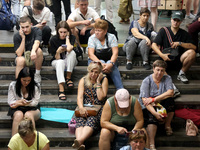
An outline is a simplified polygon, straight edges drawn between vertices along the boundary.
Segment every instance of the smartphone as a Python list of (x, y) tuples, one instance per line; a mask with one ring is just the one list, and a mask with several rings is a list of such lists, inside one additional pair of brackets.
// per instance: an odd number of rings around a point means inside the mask
[(64, 48), (67, 48), (67, 45), (65, 44), (60, 45)]
[(28, 100), (26, 99), (27, 104), (28, 103), (32, 102), (32, 100)]
[(85, 107), (94, 107), (94, 105), (88, 104), (84, 104)]
[(46, 25), (46, 22), (43, 22), (40, 24), (45, 25)]

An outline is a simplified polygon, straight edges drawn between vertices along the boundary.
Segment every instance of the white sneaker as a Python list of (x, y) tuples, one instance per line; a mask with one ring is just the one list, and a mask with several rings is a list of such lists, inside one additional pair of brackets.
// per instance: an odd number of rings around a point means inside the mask
[(52, 31), (51, 34), (52, 36), (56, 35), (56, 31)]
[(43, 45), (42, 49), (43, 53), (43, 56), (48, 56), (49, 54), (48, 49), (48, 45)]
[(178, 89), (174, 89), (174, 96), (172, 97), (176, 97), (180, 96), (180, 93)]
[(41, 83), (41, 75), (39, 74), (34, 74), (34, 79), (36, 83)]
[(186, 19), (194, 19), (196, 17), (194, 15), (190, 13), (190, 15), (186, 15), (185, 18)]
[(185, 84), (187, 84), (189, 82), (185, 75), (186, 74), (182, 74), (177, 76), (177, 80), (179, 80), (183, 82)]

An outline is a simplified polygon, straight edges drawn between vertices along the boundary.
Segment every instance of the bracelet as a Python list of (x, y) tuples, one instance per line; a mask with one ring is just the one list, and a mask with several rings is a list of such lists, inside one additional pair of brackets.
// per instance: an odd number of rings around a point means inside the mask
[(99, 83), (97, 83), (97, 86), (101, 86), (101, 84)]
[(96, 89), (98, 89), (102, 88), (101, 85), (100, 87), (96, 87)]
[(155, 98), (152, 98), (152, 102), (156, 101), (155, 100)]

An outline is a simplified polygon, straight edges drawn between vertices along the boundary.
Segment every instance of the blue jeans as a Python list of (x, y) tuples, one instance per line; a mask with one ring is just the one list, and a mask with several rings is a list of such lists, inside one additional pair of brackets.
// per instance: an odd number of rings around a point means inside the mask
[[(112, 68), (112, 72), (111, 70), (110, 74), (108, 74), (111, 78), (117, 90), (123, 88), (124, 88), (122, 82), (119, 70), (118, 69), (116, 64), (115, 63), (113, 67)], [(106, 63), (106, 64), (110, 63), (110, 60), (109, 60), (106, 62), (103, 60), (99, 60), (103, 63)], [(88, 58), (88, 66), (90, 64), (92, 60)]]

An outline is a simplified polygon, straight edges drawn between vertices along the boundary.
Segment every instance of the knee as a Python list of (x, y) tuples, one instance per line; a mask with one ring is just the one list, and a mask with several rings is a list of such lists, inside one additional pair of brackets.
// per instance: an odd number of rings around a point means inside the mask
[(50, 34), (51, 34), (51, 28), (49, 26), (45, 26), (43, 29), (43, 33)]
[[(100, 138), (100, 142), (109, 141), (111, 141), (111, 131), (105, 128), (102, 128), (101, 131)], [(102, 143), (101, 142), (101, 144), (102, 144)]]
[(74, 59), (72, 60), (76, 59), (76, 54), (73, 49), (68, 55), (69, 59)]
[(189, 51), (188, 56), (192, 57), (191, 58), (191, 59), (195, 59), (196, 57), (196, 52), (193, 50), (189, 50), (188, 53)]
[(19, 121), (23, 120), (24, 116), (23, 112), (19, 111), (17, 111), (14, 113), (13, 120), (15, 122), (21, 122)]
[(60, 59), (59, 60), (55, 60), (57, 61), (56, 64), (56, 68), (59, 67), (63, 68), (65, 65), (65, 64), (64, 60)]
[(19, 66), (24, 66), (25, 64), (25, 58), (21, 56), (19, 57), (17, 57), (16, 60), (16, 65)]
[(41, 48), (38, 48), (36, 52), (37, 57), (42, 57), (43, 55), (43, 50), (42, 52)]
[(34, 118), (33, 114), (29, 111), (27, 111), (24, 116), (26, 118), (30, 118), (28, 119), (34, 120)]

